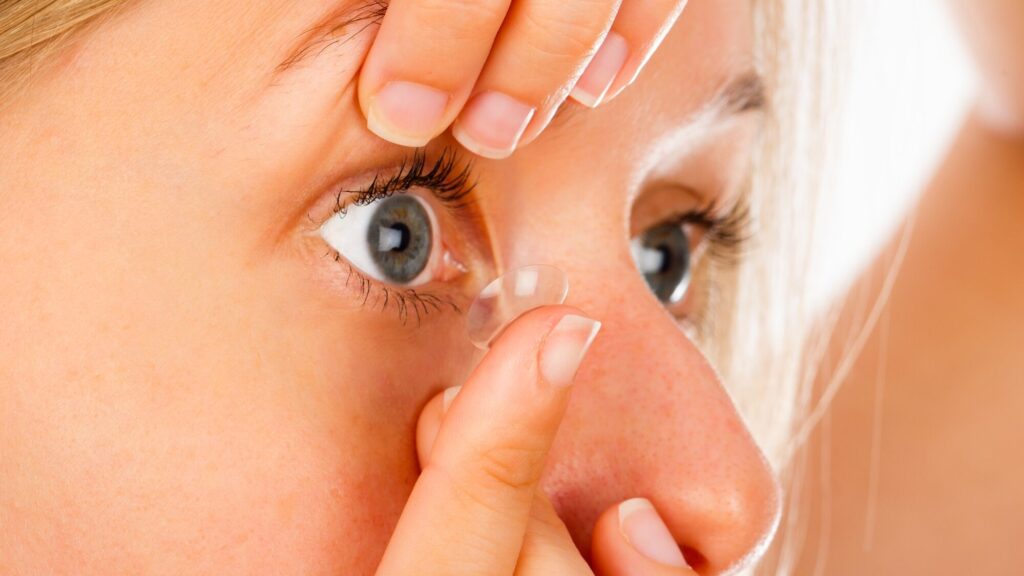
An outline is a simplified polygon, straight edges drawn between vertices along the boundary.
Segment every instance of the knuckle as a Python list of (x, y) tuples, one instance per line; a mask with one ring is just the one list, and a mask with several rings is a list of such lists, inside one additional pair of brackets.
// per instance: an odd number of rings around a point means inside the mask
[(478, 37), (482, 31), (490, 28), (486, 24), (490, 22), (501, 22), (505, 15), (505, 8), (502, 2), (494, 0), (418, 0), (417, 9), (422, 21), (432, 26), (436, 25), (444, 29), (446, 33), (458, 38)]
[(576, 60), (586, 56), (596, 49), (598, 41), (607, 24), (608, 15), (588, 7), (589, 2), (583, 2), (573, 8), (564, 8), (554, 15), (527, 14), (529, 46), (533, 51), (543, 56)]
[(540, 465), (544, 457), (544, 451), (540, 448), (516, 446), (491, 447), (479, 455), (479, 469), (485, 481), (497, 486), (515, 491), (531, 490), (538, 479)]

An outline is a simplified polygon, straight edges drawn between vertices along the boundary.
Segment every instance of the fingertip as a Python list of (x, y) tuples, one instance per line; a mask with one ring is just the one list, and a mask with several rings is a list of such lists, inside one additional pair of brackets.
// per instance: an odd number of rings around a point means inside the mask
[(536, 347), (541, 344), (546, 336), (565, 316), (587, 316), (584, 312), (573, 306), (560, 304), (542, 306), (525, 312), (510, 322), (494, 340), (491, 345), (491, 349), (497, 348), (504, 342), (515, 342), (519, 343), (523, 340), (531, 340)]
[(609, 100), (609, 91), (621, 74), (630, 56), (630, 48), (626, 38), (614, 31), (610, 31), (599, 49), (574, 87), (571, 96), (578, 102), (590, 108), (594, 108)]
[(445, 118), (451, 95), (444, 91), (424, 84), (410, 81), (395, 80), (387, 83), (369, 98), (367, 114), (367, 128), (376, 135), (392, 143), (409, 147), (423, 147), (447, 128)]
[(519, 146), (521, 139), (538, 109), (509, 95), (496, 91), (487, 91), (478, 94), (469, 101), (452, 127), (453, 136), (466, 148), (476, 154), (489, 159), (501, 159), (509, 157)]
[(696, 572), (688, 565), (681, 550), (652, 503), (648, 499), (634, 498), (610, 507), (599, 518), (594, 530), (592, 540), (593, 560), (599, 574), (642, 574), (654, 576), (696, 576)]

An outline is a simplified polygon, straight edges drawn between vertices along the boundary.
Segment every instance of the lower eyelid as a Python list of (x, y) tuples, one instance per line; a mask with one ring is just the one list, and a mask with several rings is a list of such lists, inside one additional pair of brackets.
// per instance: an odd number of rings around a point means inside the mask
[[(413, 286), (399, 286), (391, 285), (368, 276), (331, 246), (318, 234), (308, 234), (321, 246), (326, 246), (325, 260), (329, 260), (330, 269), (325, 273), (334, 291), (344, 292), (346, 298), (373, 312), (392, 314), (404, 325), (418, 325), (437, 313), (452, 313), (461, 314), (470, 299), (464, 292), (466, 287), (458, 282), (459, 278), (470, 274), (466, 265), (462, 263), (447, 244), (441, 224), (431, 210), (432, 225), (440, 238), (432, 248), (430, 276), (427, 282)], [(443, 286), (430, 286), (437, 283)]]
[(412, 324), (418, 326), (431, 315), (438, 313), (462, 313), (464, 306), (455, 295), (442, 291), (390, 286), (368, 277), (347, 261), (333, 249), (329, 255), (334, 265), (340, 268), (342, 272), (335, 271), (336, 287), (345, 290), (350, 297), (354, 297), (359, 306), (375, 313), (394, 313), (402, 325)]

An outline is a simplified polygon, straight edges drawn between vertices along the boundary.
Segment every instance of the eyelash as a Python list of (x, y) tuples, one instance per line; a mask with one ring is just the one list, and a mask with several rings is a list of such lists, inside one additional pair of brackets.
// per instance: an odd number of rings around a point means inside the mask
[[(355, 190), (341, 190), (336, 194), (334, 213), (344, 215), (349, 205), (366, 206), (413, 188), (429, 190), (436, 200), (448, 207), (454, 214), (466, 214), (474, 204), (472, 193), (476, 186), (472, 164), (460, 162), (460, 154), (446, 147), (430, 165), (424, 151), (418, 150), (389, 175), (378, 173), (367, 187)], [(751, 236), (752, 220), (747, 204), (741, 203), (723, 215), (716, 204), (677, 217), (674, 223), (680, 226), (688, 224), (699, 226), (705, 230), (706, 255), (717, 265), (733, 265), (742, 259)], [(366, 276), (342, 258), (337, 251), (332, 250), (335, 261), (346, 264), (348, 271), (345, 285), (350, 286), (354, 275), (358, 282), (363, 306), (377, 307), (379, 302), (382, 313), (390, 305), (394, 305), (403, 326), (410, 320), (410, 307), (419, 326), (424, 316), (448, 308), (459, 314), (462, 310), (451, 298), (426, 291), (390, 287)], [(704, 287), (706, 291), (714, 291), (715, 286)], [(353, 197), (348, 203), (342, 201), (344, 197)], [(374, 290), (379, 292), (370, 303)]]
[[(394, 305), (400, 321), (403, 326), (407, 324), (410, 318), (409, 310), (414, 311), (417, 327), (421, 324), (423, 318), (433, 312), (440, 312), (449, 307), (454, 313), (461, 313), (461, 308), (449, 297), (414, 289), (400, 289), (387, 286), (368, 277), (344, 260), (337, 251), (332, 251), (336, 262), (344, 264), (348, 270), (345, 286), (350, 286), (353, 275), (359, 283), (359, 290), (362, 298), (361, 306), (370, 306), (375, 309), (379, 303), (381, 312), (385, 312), (389, 304)], [(377, 294), (372, 304), (369, 300), (371, 295), (376, 288)]]
[(707, 262), (704, 266), (709, 272), (704, 275), (702, 282), (691, 285), (690, 289), (700, 291), (687, 297), (693, 297), (697, 303), (694, 309), (684, 317), (677, 317), (681, 324), (699, 338), (705, 338), (716, 329), (714, 322), (715, 315), (711, 313), (715, 301), (714, 296), (722, 291), (722, 279), (718, 271), (733, 268), (746, 256), (747, 248), (753, 237), (753, 220), (748, 204), (743, 199), (726, 213), (715, 217), (721, 212), (714, 204), (699, 211), (679, 217), (680, 226), (689, 223), (705, 227), (706, 231), (703, 243), (706, 248), (702, 260)]
[(463, 211), (472, 206), (473, 202), (471, 195), (477, 183), (472, 178), (472, 163), (460, 163), (458, 154), (446, 147), (428, 170), (426, 154), (420, 150), (403, 162), (395, 173), (386, 177), (378, 173), (369, 185), (360, 190), (342, 190), (337, 193), (334, 212), (344, 214), (347, 205), (342, 204), (342, 196), (352, 195), (356, 198), (350, 203), (360, 206), (365, 206), (387, 198), (393, 195), (416, 187), (430, 190), (436, 199), (456, 212)]
[[(459, 154), (446, 147), (433, 163), (428, 165), (427, 155), (420, 149), (404, 161), (394, 173), (386, 176), (379, 172), (365, 188), (353, 190), (341, 190), (336, 194), (334, 213), (344, 216), (349, 205), (366, 206), (413, 188), (428, 189), (436, 199), (457, 214), (465, 213), (474, 203), (471, 195), (476, 185), (472, 177), (472, 164), (460, 162)], [(420, 290), (390, 287), (367, 276), (343, 259), (336, 250), (331, 250), (335, 261), (346, 265), (348, 269), (345, 285), (350, 287), (354, 275), (359, 284), (358, 288), (362, 298), (361, 305), (376, 308), (379, 303), (381, 313), (390, 305), (394, 306), (403, 326), (410, 320), (410, 308), (414, 314), (418, 326), (423, 318), (432, 312), (439, 312), (447, 308), (461, 314), (461, 309), (450, 297)], [(353, 197), (348, 203), (342, 201), (344, 197)], [(370, 299), (376, 289), (377, 293), (371, 304)]]
[(718, 264), (733, 265), (742, 260), (752, 236), (753, 220), (747, 204), (742, 201), (724, 214), (718, 215), (722, 212), (716, 204), (712, 204), (698, 211), (682, 215), (678, 220), (678, 225), (693, 224), (703, 227), (706, 231), (705, 241), (707, 246), (707, 255)]

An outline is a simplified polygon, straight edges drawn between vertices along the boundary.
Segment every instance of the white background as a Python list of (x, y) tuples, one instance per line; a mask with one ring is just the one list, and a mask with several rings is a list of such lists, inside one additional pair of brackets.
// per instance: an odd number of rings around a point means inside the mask
[(890, 236), (941, 159), (973, 99), (976, 85), (972, 64), (960, 42), (957, 27), (942, 0), (853, 0), (852, 37), (842, 43), (853, 67), (844, 83), (839, 147), (834, 151), (837, 164), (819, 224), (819, 254), (828, 255), (818, 263), (825, 269), (814, 291), (816, 298), (827, 299), (844, 286)]

